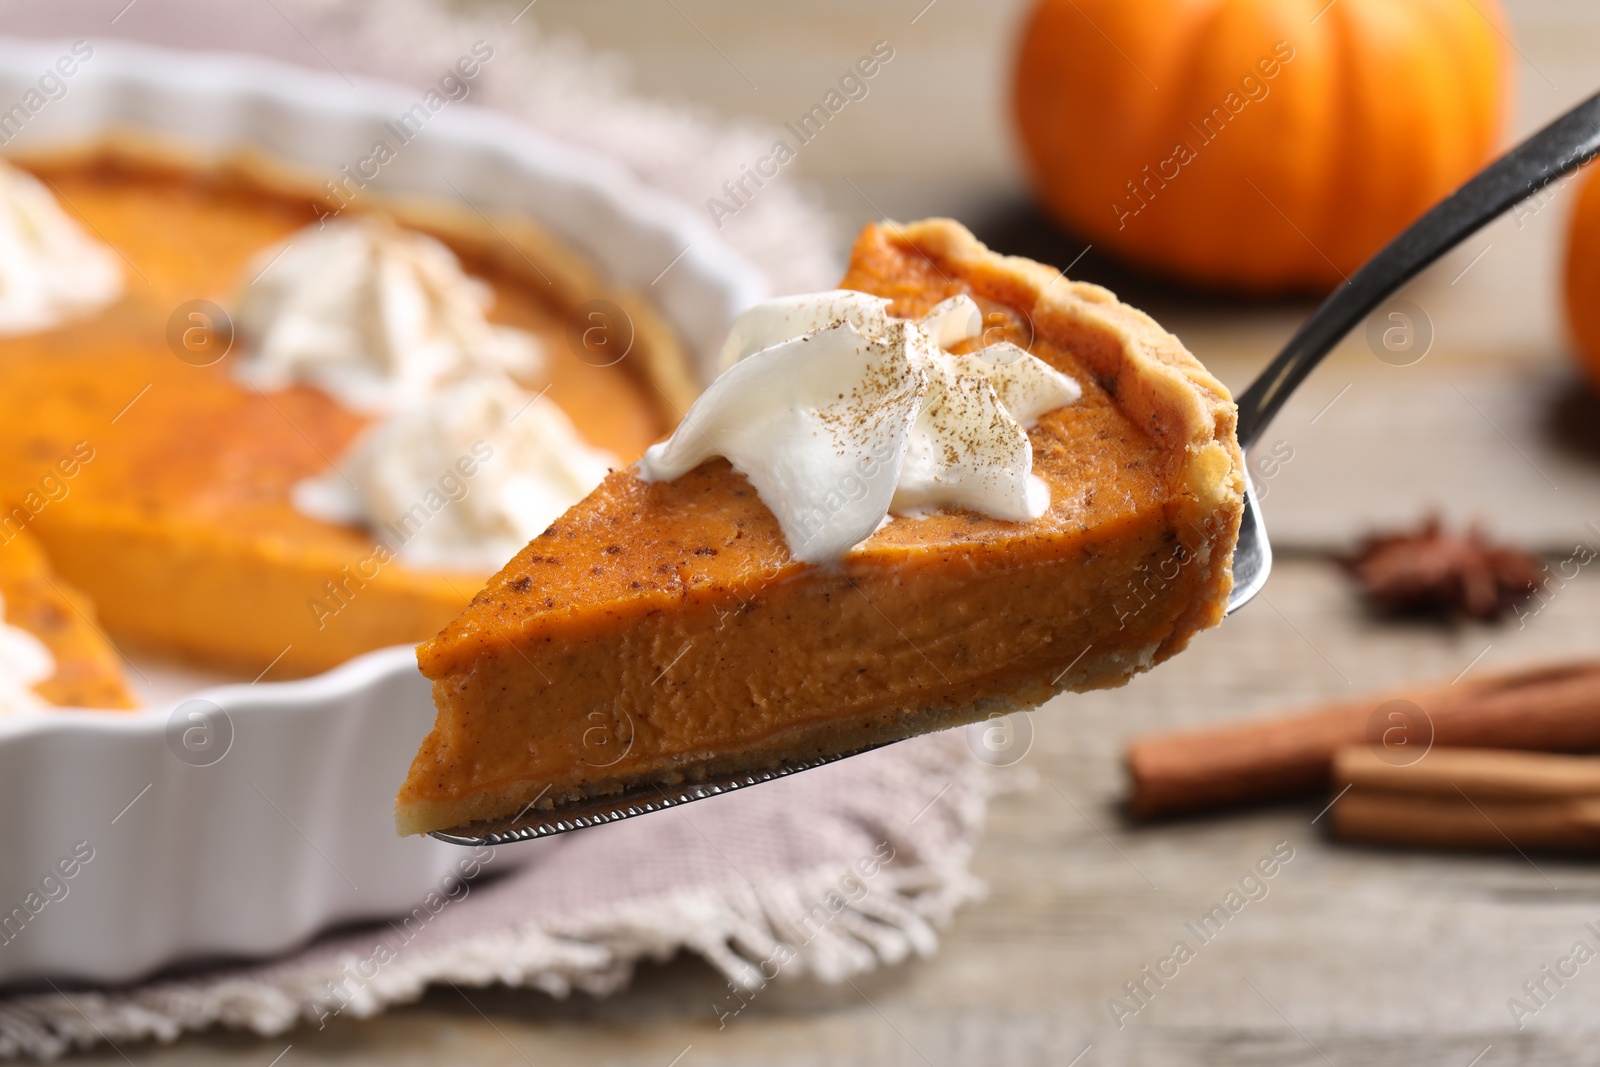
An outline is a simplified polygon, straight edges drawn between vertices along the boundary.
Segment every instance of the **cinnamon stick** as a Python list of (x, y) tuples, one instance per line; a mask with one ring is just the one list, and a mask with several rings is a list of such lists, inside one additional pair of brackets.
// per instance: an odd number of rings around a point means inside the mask
[(1348, 785), (1354, 791), (1440, 796), (1459, 801), (1529, 803), (1550, 800), (1600, 798), (1600, 756), (1560, 755), (1489, 749), (1440, 748), (1412, 765), (1395, 765), (1364, 745), (1343, 747), (1334, 754), (1331, 787), (1338, 791)]
[(1136, 817), (1158, 817), (1317, 792), (1328, 787), (1333, 755), (1342, 745), (1365, 744), (1399, 764), (1432, 747), (1500, 748), (1552, 752), (1600, 752), (1600, 662), (1584, 661), (1481, 677), (1459, 683), (1402, 690), (1324, 705), (1293, 715), (1138, 738), (1126, 750), (1126, 764), (1133, 783), (1128, 808)]
[(1412, 766), (1395, 766), (1363, 745), (1341, 749), (1334, 758), (1333, 786), (1340, 791), (1329, 809), (1333, 835), (1346, 840), (1452, 849), (1550, 851), (1600, 854), (1600, 757), (1535, 754), (1495, 750), (1437, 749)]
[(1445, 797), (1351, 792), (1334, 804), (1332, 833), (1343, 840), (1416, 847), (1481, 851), (1555, 851), (1600, 855), (1600, 799), (1513, 804), (1484, 801), (1475, 805)]

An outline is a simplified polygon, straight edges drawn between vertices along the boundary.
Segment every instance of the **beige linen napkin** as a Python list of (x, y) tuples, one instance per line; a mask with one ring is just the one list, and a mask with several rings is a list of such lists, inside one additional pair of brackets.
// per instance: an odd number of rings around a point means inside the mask
[[(155, 980), (123, 990), (86, 990), (69, 986), (0, 1000), (0, 1055), (49, 1058), (102, 1041), (171, 1040), (183, 1031), (221, 1025), (270, 1034), (343, 1016), (366, 1017), (418, 997), (430, 983), (527, 986), (561, 997), (574, 990), (601, 995), (623, 987), (639, 959), (665, 959), (684, 947), (705, 956), (742, 990), (758, 989), (769, 980), (805, 973), (830, 981), (934, 951), (937, 927), (981, 888), (967, 868), (983, 820), (988, 778), (961, 730), (916, 739), (781, 780), (688, 805), (535, 843), (463, 850), (458, 872), (393, 921), (323, 937), (284, 959)], [(534, 851), (534, 859), (498, 877), (512, 850)], [(738, 1009), (732, 994), (723, 1007), (707, 1004), (707, 1021)]]

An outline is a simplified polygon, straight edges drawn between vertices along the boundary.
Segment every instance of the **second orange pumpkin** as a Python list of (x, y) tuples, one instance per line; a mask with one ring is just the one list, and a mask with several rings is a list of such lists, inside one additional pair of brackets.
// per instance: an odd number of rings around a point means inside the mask
[(1014, 110), (1037, 190), (1048, 209), (1073, 231), (1137, 265), (1203, 284), (1258, 292), (1330, 288), (1489, 159), (1498, 143), (1508, 87), (1503, 18), (1493, 0), (1184, 0), (1041, 0), (1024, 31), (1014, 83)]
[(1565, 308), (1580, 364), (1593, 386), (1600, 390), (1600, 169), (1588, 167), (1570, 224), (1564, 279)]

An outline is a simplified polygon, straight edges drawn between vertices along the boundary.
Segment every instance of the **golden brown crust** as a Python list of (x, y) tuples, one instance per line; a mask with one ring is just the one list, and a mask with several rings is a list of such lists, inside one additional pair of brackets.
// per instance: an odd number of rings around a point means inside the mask
[(1089, 365), (1126, 414), (1149, 435), (1166, 446), (1185, 471), (1214, 446), (1223, 450), (1231, 461), (1233, 478), (1218, 478), (1220, 472), (1207, 461), (1191, 472), (1201, 487), (1209, 486), (1220, 504), (1236, 489), (1242, 506), (1243, 464), (1236, 438), (1236, 406), (1226, 388), (1171, 334), (1146, 313), (1120, 302), (1108, 289), (1088, 283), (1071, 281), (1061, 273), (1029, 259), (995, 254), (955, 220), (936, 218), (908, 224), (886, 223), (885, 232), (985, 287), (1001, 288), (1028, 298), (1017, 305), (1030, 314), (1035, 329)]
[(529, 804), (529, 789), (524, 782), (503, 790), (477, 794), (465, 800), (421, 800), (396, 805), (396, 827), (400, 835), (422, 834), (443, 828), (465, 829), (476, 823), (489, 823), (506, 812), (522, 809), (536, 819), (564, 804), (607, 797), (629, 790), (659, 786), (670, 787), (815, 759), (827, 759), (1016, 711), (1028, 705), (1003, 697), (990, 697), (962, 705), (887, 710), (865, 723), (859, 721), (812, 723), (785, 730), (744, 751), (684, 763), (675, 773), (619, 776), (558, 794), (542, 788), (536, 802)]

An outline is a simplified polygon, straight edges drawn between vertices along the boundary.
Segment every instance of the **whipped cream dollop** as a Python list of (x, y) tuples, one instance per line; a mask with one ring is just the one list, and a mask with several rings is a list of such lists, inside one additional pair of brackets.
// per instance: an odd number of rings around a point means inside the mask
[(719, 454), (748, 478), (779, 523), (793, 556), (808, 563), (837, 559), (876, 531), (890, 513), (909, 514), (942, 506), (962, 506), (1010, 521), (1036, 520), (1049, 508), (1049, 488), (1032, 473), (1032, 451), (1027, 432), (1043, 413), (1076, 401), (1082, 393), (1077, 381), (1006, 341), (959, 355), (947, 350), (982, 335), (982, 314), (966, 295), (945, 300), (918, 321), (890, 317), (888, 300), (858, 292), (838, 290), (772, 300), (755, 306), (736, 319), (720, 356), (723, 372), (694, 404), (670, 439), (649, 448), (636, 470), (647, 481), (673, 480)]
[(489, 322), (486, 314), (494, 298), (489, 285), (466, 274), (453, 251), (434, 237), (402, 228), (381, 215), (341, 218), (301, 230), (279, 245), (262, 252), (249, 267), (235, 307), (236, 326), (249, 351), (236, 370), (245, 381), (262, 389), (280, 389), (297, 382), (315, 385), (358, 412), (388, 412), (422, 401), (445, 382), (490, 371), (526, 378), (538, 372), (542, 362), (536, 338), (527, 332)]
[(327, 521), (364, 524), (403, 559), (418, 566), (481, 572), (494, 571), (600, 483), (618, 459), (585, 443), (566, 414), (543, 394), (531, 394), (503, 375), (478, 375), (449, 384), (425, 400), (401, 410), (366, 429), (332, 471), (295, 485), (292, 498), (298, 510)]
[(29, 631), (4, 623), (4, 601), (0, 598), (0, 716), (37, 711), (46, 709), (49, 705), (32, 687), (50, 678), (55, 672), (55, 660), (46, 646)]
[(123, 273), (116, 252), (91, 236), (64, 211), (49, 188), (33, 176), (0, 161), (0, 334), (14, 334), (46, 329), (109, 304), (122, 293)]

